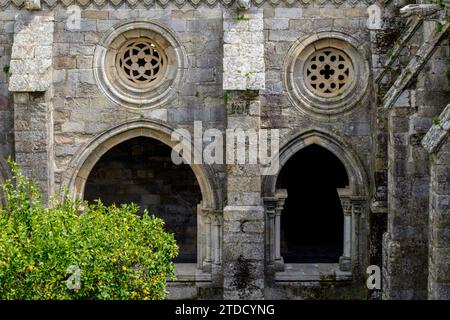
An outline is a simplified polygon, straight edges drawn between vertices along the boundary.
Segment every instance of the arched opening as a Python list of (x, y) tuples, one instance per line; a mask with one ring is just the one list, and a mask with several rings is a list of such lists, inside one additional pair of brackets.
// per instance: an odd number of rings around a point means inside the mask
[(192, 263), (197, 261), (197, 206), (203, 198), (196, 176), (188, 164), (176, 165), (171, 161), (171, 148), (162, 142), (155, 139), (141, 136), (126, 140), (114, 146), (101, 156), (88, 175), (85, 186), (84, 199), (91, 201), (100, 198), (105, 204), (134, 202), (140, 206), (141, 210), (147, 209), (150, 214), (154, 214), (165, 221), (167, 230), (174, 233), (177, 243), (180, 248), (180, 253), (174, 262), (181, 263)]
[(281, 170), (276, 185), (277, 189), (286, 189), (288, 195), (281, 214), (280, 237), (280, 253), (286, 263), (337, 263), (343, 252), (343, 233), (344, 216), (337, 188), (346, 188), (349, 184), (347, 172), (343, 164), (332, 152), (316, 144), (311, 144), (297, 152), (288, 160)]

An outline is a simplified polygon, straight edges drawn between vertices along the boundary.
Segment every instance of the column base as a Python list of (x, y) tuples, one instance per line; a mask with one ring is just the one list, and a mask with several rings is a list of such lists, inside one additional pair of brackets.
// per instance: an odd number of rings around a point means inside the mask
[(274, 264), (274, 268), (275, 272), (280, 272), (284, 271), (285, 267), (284, 269), (284, 261), (282, 257), (275, 259)]
[(341, 271), (351, 271), (352, 264), (351, 262), (351, 258), (349, 257), (341, 256), (339, 259), (339, 267)]

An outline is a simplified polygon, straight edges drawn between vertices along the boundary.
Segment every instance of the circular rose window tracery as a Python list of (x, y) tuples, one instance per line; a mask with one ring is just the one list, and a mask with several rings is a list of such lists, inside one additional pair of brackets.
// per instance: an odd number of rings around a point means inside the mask
[(182, 45), (173, 33), (165, 27), (156, 23), (148, 21), (129, 20), (112, 27), (102, 38), (96, 47), (94, 55), (94, 76), (101, 91), (112, 101), (118, 105), (136, 110), (140, 110), (148, 108), (157, 108), (175, 98), (180, 88), (183, 84), (188, 63), (186, 53)]
[(149, 39), (138, 39), (126, 42), (119, 51), (116, 58), (117, 62), (116, 63), (119, 70), (118, 72), (121, 80), (133, 86), (144, 87), (161, 78), (164, 73), (164, 69), (167, 63), (163, 50), (158, 47)]
[(346, 34), (332, 31), (323, 31), (300, 39), (293, 44), (289, 50), (284, 61), (283, 70), (283, 83), (289, 98), (293, 105), (301, 111), (314, 116), (332, 116), (347, 112), (360, 103), (367, 93), (370, 72), (369, 63), (369, 53), (365, 48), (364, 44)]
[(352, 77), (353, 67), (350, 58), (342, 51), (332, 48), (326, 48), (313, 53), (305, 64), (304, 73), (305, 71), (306, 84), (311, 91), (318, 96), (327, 97), (333, 97), (345, 91), (349, 85)]

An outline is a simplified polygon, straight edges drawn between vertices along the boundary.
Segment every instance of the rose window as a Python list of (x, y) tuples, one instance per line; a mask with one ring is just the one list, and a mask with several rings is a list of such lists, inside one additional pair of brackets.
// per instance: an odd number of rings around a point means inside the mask
[(353, 67), (350, 58), (342, 51), (332, 48), (326, 48), (315, 52), (311, 55), (305, 64), (304, 73), (305, 71), (305, 82), (309, 90), (311, 90), (316, 95), (327, 98), (337, 96), (346, 90), (350, 83), (353, 75)]
[(163, 70), (164, 70), (166, 63), (166, 59), (162, 50), (158, 48), (155, 44), (148, 39), (133, 39), (133, 40), (126, 42), (117, 53), (116, 61), (119, 77), (127, 84), (136, 87), (145, 87), (160, 79), (164, 74)]

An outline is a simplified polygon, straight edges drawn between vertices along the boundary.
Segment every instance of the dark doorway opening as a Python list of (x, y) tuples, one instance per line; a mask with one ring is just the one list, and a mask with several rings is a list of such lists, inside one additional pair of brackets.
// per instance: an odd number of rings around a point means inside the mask
[(333, 153), (318, 145), (311, 145), (301, 150), (291, 157), (281, 170), (277, 183), (277, 189), (287, 189), (288, 195), (281, 216), (281, 249), (281, 253), (286, 263), (337, 263), (343, 252), (343, 213), (337, 189), (348, 187), (348, 178), (346, 170), (342, 163)]
[(142, 213), (146, 208), (149, 213), (162, 218), (166, 223), (166, 230), (173, 233), (181, 252), (174, 262), (183, 263), (194, 263), (197, 259), (197, 205), (201, 200), (201, 192), (196, 177), (188, 164), (175, 165), (171, 160), (171, 148), (157, 140), (144, 137), (138, 137), (126, 141), (112, 148), (101, 157), (92, 170), (86, 183), (84, 198), (91, 202), (99, 198), (106, 204), (137, 203), (140, 207)]

